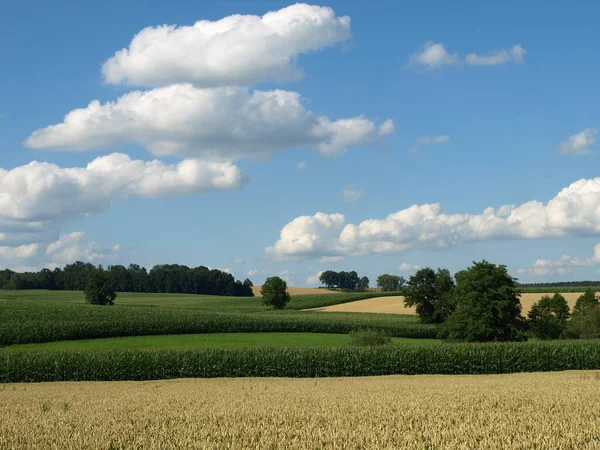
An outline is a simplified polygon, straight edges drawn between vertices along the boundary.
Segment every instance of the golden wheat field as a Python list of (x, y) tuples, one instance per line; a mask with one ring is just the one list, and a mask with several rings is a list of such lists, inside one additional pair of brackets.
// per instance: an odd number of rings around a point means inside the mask
[(474, 376), (401, 376), (335, 379), (226, 379), (80, 383), (10, 384), (0, 386), (0, 448), (5, 449), (271, 449), (396, 449), (593, 449), (600, 448), (600, 371)]
[[(312, 288), (308, 288), (288, 287), (287, 291), (291, 296), (304, 295), (327, 294), (339, 294), (339, 291), (333, 291), (325, 289)], [(253, 286), (252, 288), (254, 295), (258, 297), (262, 296), (261, 291), (261, 286)]]
[[(415, 308), (408, 308), (404, 306), (404, 296), (394, 296), (392, 297), (384, 297), (368, 299), (320, 308), (312, 309), (317, 311), (332, 312), (363, 312), (378, 313), (401, 314), (415, 314)], [(544, 294), (536, 293), (526, 293), (521, 295), (522, 312), (525, 316), (533, 304), (541, 299)], [(572, 309), (577, 299), (582, 293), (563, 293), (563, 295)]]

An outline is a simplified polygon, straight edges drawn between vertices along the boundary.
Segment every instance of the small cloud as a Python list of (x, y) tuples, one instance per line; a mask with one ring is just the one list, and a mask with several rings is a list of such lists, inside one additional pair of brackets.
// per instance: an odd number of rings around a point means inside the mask
[(339, 262), (339, 261), (343, 260), (343, 257), (341, 256), (325, 256), (318, 259), (318, 262), (323, 263)]
[(598, 128), (587, 128), (582, 131), (569, 137), (569, 138), (561, 143), (558, 152), (563, 155), (582, 155), (589, 154), (592, 152), (589, 147), (595, 143), (595, 136), (598, 132)]
[(342, 190), (341, 194), (343, 198), (346, 202), (355, 202), (361, 198), (364, 194), (365, 190), (356, 189), (355, 186), (357, 185), (346, 185)]
[(409, 65), (413, 66), (418, 65), (424, 66), (428, 68), (433, 69), (448, 65), (456, 64), (459, 58), (457, 53), (452, 54), (448, 53), (443, 43), (436, 43), (432, 41), (429, 41), (422, 45), (420, 51), (410, 56)]
[(524, 58), (527, 52), (521, 45), (517, 44), (509, 50), (503, 49), (493, 52), (485, 56), (481, 56), (474, 53), (467, 54), (464, 61), (470, 65), (493, 65), (504, 64), (508, 62), (513, 62), (521, 64), (524, 63)]
[(410, 149), (410, 152), (414, 155), (420, 153), (420, 149), (424, 146), (441, 144), (446, 143), (451, 139), (448, 135), (440, 135), (432, 137), (428, 136), (422, 137), (417, 138), (415, 142), (415, 146)]
[(399, 271), (407, 271), (405, 272), (412, 271), (416, 271), (421, 269), (421, 266), (417, 265), (414, 265), (410, 263), (403, 262), (399, 267)]
[(260, 271), (256, 269), (252, 269), (247, 272), (247, 277), (252, 277), (257, 275), (261, 272)]
[(232, 261), (236, 264), (242, 264), (244, 263), (244, 259), (242, 258), (237, 258)]
[(303, 170), (307, 167), (307, 163), (303, 162), (301, 162), (297, 165), (297, 169), (299, 170)]

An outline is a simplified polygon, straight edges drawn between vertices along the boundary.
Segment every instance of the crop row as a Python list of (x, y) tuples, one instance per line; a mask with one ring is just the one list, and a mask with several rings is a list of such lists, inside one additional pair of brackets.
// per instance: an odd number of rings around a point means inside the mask
[(374, 348), (336, 348), (324, 349), (314, 348), (284, 349), (270, 348), (226, 350), (222, 349), (178, 350), (96, 350), (74, 351), (0, 351), (0, 382), (95, 381), (141, 380), (180, 378), (243, 377), (341, 377), (404, 374), (494, 374), (503, 373), (600, 369), (600, 342), (583, 341), (579, 342), (559, 342), (484, 344), (451, 344)]
[(370, 315), (366, 314), (275, 311), (260, 313), (222, 313), (176, 308), (136, 306), (116, 306), (110, 307), (35, 301), (0, 301), (0, 346), (16, 344), (128, 336), (233, 332), (301, 332), (346, 333), (363, 328), (379, 329), (394, 337), (421, 338), (435, 338), (437, 333), (435, 326), (419, 323), (417, 316)]

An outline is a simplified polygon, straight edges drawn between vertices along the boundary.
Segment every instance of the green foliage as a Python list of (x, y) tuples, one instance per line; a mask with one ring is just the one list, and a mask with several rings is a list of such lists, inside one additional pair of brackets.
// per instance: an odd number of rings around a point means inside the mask
[(595, 291), (591, 288), (587, 288), (581, 296), (577, 300), (573, 310), (573, 316), (576, 317), (585, 315), (589, 311), (599, 307), (600, 305), (598, 299), (595, 294)]
[(384, 333), (380, 331), (376, 330), (358, 330), (350, 333), (350, 345), (357, 346), (370, 346), (368, 347), (390, 345), (392, 342), (391, 337)]
[(484, 260), (456, 274), (456, 287), (454, 292), (457, 303), (455, 311), (442, 326), (440, 337), (450, 340), (476, 342), (524, 340), (525, 321), (521, 314), (520, 294), (515, 285), (516, 280), (509, 275), (504, 265), (495, 265)]
[(88, 303), (96, 305), (114, 305), (114, 302), (117, 296), (107, 274), (100, 265), (99, 268), (95, 269), (88, 273), (88, 278), (86, 283), (84, 292), (86, 300)]
[[(352, 313), (330, 313), (263, 310), (257, 298), (255, 307), (244, 309), (222, 309), (158, 306), (132, 306), (122, 304), (127, 300), (120, 295), (119, 304), (109, 308), (99, 306), (43, 300), (0, 300), (0, 346), (13, 344), (145, 335), (213, 333), (228, 332), (308, 332), (348, 334), (353, 330), (364, 328), (377, 328), (395, 337), (418, 338), (435, 338), (438, 330), (435, 326), (419, 323), (415, 316), (407, 315), (401, 316)], [(237, 305), (245, 301), (255, 301), (251, 299), (231, 299)], [(214, 300), (224, 303), (221, 297), (208, 298)], [(163, 296), (155, 295), (157, 299)]]
[(279, 277), (271, 277), (266, 279), (261, 288), (261, 292), (263, 299), (263, 305), (270, 306), (276, 309), (283, 309), (289, 302), (291, 298), (287, 290), (287, 283)]
[(107, 381), (168, 379), (173, 378), (246, 377), (331, 377), (432, 374), (489, 374), (600, 369), (600, 341), (540, 341), (532, 343), (453, 344), (389, 346), (371, 348), (349, 347), (323, 349), (315, 348), (284, 349), (280, 348), (164, 350), (95, 350), (73, 351), (0, 351), (0, 382)]
[(394, 275), (387, 274), (383, 274), (377, 277), (377, 287), (381, 288), (383, 292), (384, 291), (388, 291), (388, 292), (401, 290), (404, 285), (406, 281), (403, 277)]
[(348, 272), (344, 271), (338, 272), (327, 270), (322, 273), (319, 277), (319, 279), (324, 286), (329, 289), (339, 289), (346, 292), (359, 291), (367, 289), (369, 284), (369, 280), (368, 277), (364, 277), (360, 278), (356, 271), (352, 271)]
[(454, 310), (455, 306), (453, 294), (454, 286), (454, 282), (448, 270), (444, 269), (438, 269), (436, 273), (432, 268), (423, 268), (410, 277), (405, 289), (405, 300), (404, 302), (407, 307), (416, 307), (416, 312), (424, 323), (443, 323)]
[(600, 339), (600, 306), (592, 307), (585, 310), (585, 312), (573, 315), (567, 326), (565, 333), (565, 338), (578, 339)]
[[(552, 294), (556, 292), (565, 293), (576, 293), (583, 292), (588, 286), (573, 285), (573, 286), (552, 285), (546, 286), (535, 286), (527, 285), (524, 287), (521, 285), (516, 285), (522, 293), (545, 293)], [(596, 284), (590, 287), (596, 292), (600, 291), (600, 285)]]
[(531, 308), (528, 314), (528, 321), (532, 334), (536, 337), (542, 339), (557, 339), (563, 334), (566, 328), (570, 314), (568, 304), (564, 297), (559, 293), (555, 293), (553, 297), (545, 295), (536, 303)]

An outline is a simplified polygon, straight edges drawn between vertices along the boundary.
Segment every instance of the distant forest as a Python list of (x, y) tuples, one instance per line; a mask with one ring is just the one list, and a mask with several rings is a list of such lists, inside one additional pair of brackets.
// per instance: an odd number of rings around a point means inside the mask
[(559, 282), (537, 283), (517, 283), (517, 287), (528, 288), (542, 288), (565, 287), (593, 287), (600, 286), (600, 281), (571, 281), (569, 282)]
[[(107, 271), (114, 290), (118, 292), (165, 293), (177, 293), (253, 297), (252, 283), (248, 278), (243, 282), (237, 280), (229, 273), (215, 269), (210, 269), (204, 266), (193, 268), (181, 265), (156, 265), (148, 272), (145, 268), (135, 264), (131, 264), (127, 268), (121, 265), (108, 266)], [(40, 289), (80, 291), (84, 290), (88, 275), (97, 268), (92, 264), (78, 261), (61, 269), (43, 269), (39, 272), (16, 273), (10, 270), (0, 270), (0, 288), (4, 290), (17, 290)]]

